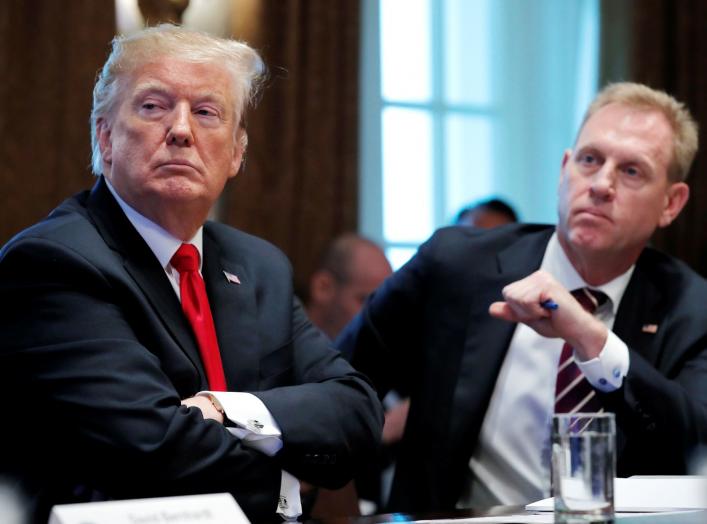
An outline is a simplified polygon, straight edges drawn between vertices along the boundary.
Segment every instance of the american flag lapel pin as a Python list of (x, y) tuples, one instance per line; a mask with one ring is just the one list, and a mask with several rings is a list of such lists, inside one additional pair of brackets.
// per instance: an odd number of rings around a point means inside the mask
[(650, 334), (654, 334), (657, 332), (658, 328), (658, 324), (644, 324), (642, 327), (642, 332)]
[(236, 275), (224, 270), (223, 272), (226, 278), (229, 283), (237, 284), (241, 284), (241, 283), (240, 279)]

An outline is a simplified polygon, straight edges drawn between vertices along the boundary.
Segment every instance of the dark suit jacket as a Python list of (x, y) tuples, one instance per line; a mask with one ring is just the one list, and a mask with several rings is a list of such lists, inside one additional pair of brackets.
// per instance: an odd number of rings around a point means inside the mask
[[(244, 446), (219, 423), (204, 421), (199, 411), (180, 406), (180, 400), (208, 388), (195, 340), (178, 300), (160, 264), (119, 207), (101, 179), (92, 190), (65, 201), (46, 220), (14, 237), (0, 252), (0, 334), (0, 385), (4, 398), (5, 423), (0, 435), (1, 469), (18, 478), (37, 505), (37, 521), (50, 504), (75, 501), (99, 492), (111, 498), (155, 496), (231, 491), (251, 520), (274, 520), (282, 468), (308, 482), (329, 487), (341, 486), (351, 477), (353, 465), (375, 449), (381, 432), (382, 410), (373, 390), (364, 377), (352, 369), (321, 333), (310, 324), (292, 291), (291, 267), (282, 253), (266, 242), (223, 225), (209, 222), (204, 226), (204, 274), (229, 390), (251, 392), (261, 399), (282, 428), (284, 447), (273, 459)], [(228, 282), (223, 270), (239, 276), (241, 285)]]
[[(493, 301), (502, 299), (501, 288), (537, 270), (554, 227), (522, 225), (482, 232), (459, 227), (440, 230), (422, 247), (414, 258), (384, 283), (338, 340), (341, 351), (353, 356), (354, 367), (371, 377), (382, 396), (391, 388), (411, 394), (411, 408), (398, 459), (390, 506), (393, 511), (452, 509), (460, 494), (495, 382), (516, 325), (489, 317), (488, 308)], [(630, 370), (620, 391), (601, 395), (606, 407), (618, 415), (618, 475), (647, 474), (685, 474), (690, 457), (698, 445), (707, 441), (707, 283), (683, 263), (647, 248), (639, 259), (617, 312), (614, 331), (630, 348)], [(642, 330), (643, 325), (657, 324), (655, 335)]]

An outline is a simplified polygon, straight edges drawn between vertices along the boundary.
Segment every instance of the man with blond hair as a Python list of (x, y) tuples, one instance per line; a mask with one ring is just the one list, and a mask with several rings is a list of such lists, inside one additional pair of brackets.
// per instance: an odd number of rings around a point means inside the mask
[(98, 178), (93, 188), (65, 201), (43, 221), (15, 237), (0, 251), (0, 292), (2, 296), (0, 378), (6, 400), (6, 423), (0, 437), (2, 473), (14, 477), (27, 496), (33, 521), (45, 522), (51, 504), (93, 500), (220, 492), (231, 492), (250, 519), (259, 522), (297, 518), (300, 513), (299, 481), (336, 488), (351, 479), (355, 465), (375, 450), (382, 426), (382, 410), (368, 381), (351, 367), (309, 321), (293, 294), (291, 268), (284, 255), (269, 243), (206, 218), (228, 180), (239, 172), (247, 142), (243, 118), (265, 68), (256, 52), (245, 44), (165, 25), (115, 39), (111, 54), (96, 82), (92, 115), (93, 169)]
[(685, 474), (693, 468), (698, 450), (707, 443), (707, 282), (681, 262), (646, 246), (655, 229), (667, 227), (681, 211), (690, 195), (685, 179), (697, 149), (697, 126), (684, 106), (668, 95), (639, 84), (623, 83), (608, 86), (595, 98), (581, 126), (573, 148), (563, 154), (558, 190), (558, 225), (518, 225), (485, 232), (456, 227), (439, 230), (408, 264), (386, 281), (341, 337), (341, 350), (353, 353), (353, 365), (370, 376), (383, 396), (390, 387), (411, 393), (411, 404), (389, 507), (394, 510), (439, 510), (460, 507), (526, 503), (549, 495), (550, 424), (553, 413), (611, 411), (617, 416), (618, 475), (649, 474)]

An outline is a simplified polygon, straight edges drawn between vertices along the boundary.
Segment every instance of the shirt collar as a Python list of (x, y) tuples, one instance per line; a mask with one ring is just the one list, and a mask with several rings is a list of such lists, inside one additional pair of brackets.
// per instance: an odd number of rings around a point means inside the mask
[[(157, 258), (163, 268), (166, 270), (171, 266), (170, 261), (172, 257), (177, 250), (184, 242), (172, 235), (162, 227), (142, 215), (124, 201), (106, 178), (105, 181), (109, 189), (128, 219), (148, 245)], [(192, 239), (187, 243), (192, 244), (197, 248), (200, 258), (199, 269), (201, 270), (203, 258), (203, 225), (198, 230)]]
[(558, 240), (556, 231), (554, 232), (546, 248), (543, 260), (541, 265), (541, 269), (553, 275), (555, 279), (567, 289), (571, 291), (579, 288), (586, 287), (599, 290), (606, 294), (609, 298), (609, 302), (611, 306), (612, 314), (616, 314), (617, 306), (620, 302), (635, 268), (635, 264), (630, 267), (627, 271), (605, 284), (598, 286), (590, 286), (583, 280), (570, 261)]

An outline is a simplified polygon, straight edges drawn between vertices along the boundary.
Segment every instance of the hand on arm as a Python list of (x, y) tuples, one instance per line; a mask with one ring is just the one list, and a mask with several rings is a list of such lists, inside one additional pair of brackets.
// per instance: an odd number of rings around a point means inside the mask
[[(537, 271), (527, 277), (506, 286), (503, 290), (504, 301), (494, 302), (489, 308), (489, 313), (494, 317), (511, 322), (521, 322), (529, 326), (542, 336), (563, 339), (573, 347), (578, 358), (583, 361), (595, 358), (601, 353), (608, 336), (608, 330), (604, 324), (585, 310), (574, 297), (549, 274), (543, 271)], [(540, 305), (547, 300), (552, 300), (558, 305), (557, 309), (551, 311)]]
[(202, 413), (202, 415), (205, 420), (212, 419), (223, 425), (224, 421), (224, 415), (223, 410), (218, 410), (214, 402), (208, 396), (194, 396), (182, 400), (181, 404), (188, 407), (197, 407)]

